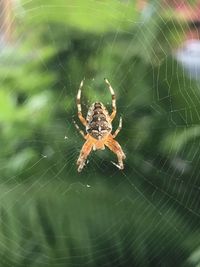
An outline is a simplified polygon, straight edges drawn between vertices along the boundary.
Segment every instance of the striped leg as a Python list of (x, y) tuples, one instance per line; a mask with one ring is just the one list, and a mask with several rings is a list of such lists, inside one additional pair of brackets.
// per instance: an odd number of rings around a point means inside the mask
[(121, 147), (117, 141), (113, 139), (112, 135), (110, 135), (107, 140), (105, 144), (108, 148), (116, 154), (118, 159), (118, 163), (119, 169), (124, 169), (124, 166), (123, 161), (126, 157)]
[(86, 121), (82, 114), (81, 101), (81, 92), (83, 85), (84, 80), (82, 80), (80, 84), (79, 89), (77, 94), (76, 103), (77, 101), (78, 116), (83, 125), (86, 126)]
[(119, 124), (118, 128), (116, 130), (112, 136), (113, 136), (114, 139), (118, 134), (122, 128), (122, 117), (120, 117)]
[(86, 137), (84, 133), (80, 128), (77, 123), (73, 120), (73, 122), (76, 128), (79, 132), (84, 138), (85, 140), (86, 138)]
[(113, 120), (116, 114), (116, 99), (114, 91), (111, 85), (107, 79), (105, 78), (104, 77), (105, 82), (108, 86), (112, 97), (112, 112), (110, 117), (112, 122), (112, 120)]
[(87, 158), (91, 151), (93, 146), (93, 143), (89, 138), (84, 144), (80, 152), (79, 157), (77, 161), (78, 168), (78, 172), (81, 172), (84, 167), (86, 164), (86, 162)]

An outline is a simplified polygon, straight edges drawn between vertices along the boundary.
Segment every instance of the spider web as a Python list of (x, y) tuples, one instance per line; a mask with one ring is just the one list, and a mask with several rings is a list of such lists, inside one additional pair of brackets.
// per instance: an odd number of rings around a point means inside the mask
[[(12, 45), (3, 44), (2, 40), (1, 65), (9, 66), (1, 75), (2, 85), (8, 81), (8, 86), (1, 94), (1, 107), (9, 101), (11, 110), (5, 110), (5, 117), (0, 117), (3, 131), (2, 138), (8, 142), (2, 149), (1, 162), (1, 256), (0, 265), (5, 266), (94, 266), (114, 266), (183, 266), (183, 264), (198, 264), (199, 259), (198, 252), (193, 254), (199, 245), (199, 129), (199, 83), (193, 78), (198, 78), (197, 68), (190, 73), (182, 64), (181, 49), (176, 53), (175, 47), (182, 42), (186, 31), (192, 31), (186, 22), (168, 20), (172, 13), (161, 13), (162, 6), (159, 1), (151, 1), (140, 11), (134, 1), (89, 1), (84, 3), (80, 1), (49, 1), (14, 1), (13, 34), (15, 41)], [(84, 141), (74, 127), (73, 118), (81, 125), (77, 118), (75, 99), (80, 81), (86, 76), (82, 100), (84, 116), (92, 102), (100, 99), (111, 111), (111, 97), (103, 80), (104, 77), (108, 78), (116, 92), (118, 112), (114, 124), (116, 130), (121, 114), (123, 118), (123, 127), (117, 138), (126, 154), (125, 169), (120, 172), (112, 162), (116, 163), (116, 156), (108, 150), (92, 152), (88, 158), (87, 167), (78, 175), (76, 161)], [(75, 72), (66, 73), (66, 52), (71, 40), (63, 38), (63, 43), (59, 43), (60, 35), (66, 37), (73, 28), (74, 50), (70, 52), (76, 57), (82, 57), (83, 66), (77, 66), (73, 58), (70, 63)], [(86, 38), (90, 38), (92, 54), (88, 56)], [(66, 27), (58, 32), (53, 20), (58, 24), (66, 23)], [(97, 20), (101, 21), (94, 35), (90, 36), (95, 27), (92, 22)], [(82, 39), (76, 41), (77, 27), (81, 28)], [(21, 43), (31, 40), (25, 51), (21, 49)], [(16, 102), (21, 105), (18, 113), (13, 113)], [(37, 78), (43, 76), (42, 84), (37, 84)], [(13, 83), (17, 76), (21, 78), (18, 84)], [(27, 21), (28, 28), (23, 28), (23, 20)], [(28, 64), (32, 59), (34, 63), (29, 70)], [(45, 37), (38, 42), (37, 35)], [(24, 142), (19, 143), (17, 133)], [(20, 59), (27, 63), (20, 66)], [(124, 53), (118, 54), (118, 46)], [(82, 54), (77, 53), (76, 49), (83, 50)], [(25, 92), (31, 82), (30, 91)], [(56, 53), (56, 49), (60, 49), (61, 53)], [(80, 21), (73, 19), (79, 16)], [(116, 64), (112, 63), (115, 56)]]

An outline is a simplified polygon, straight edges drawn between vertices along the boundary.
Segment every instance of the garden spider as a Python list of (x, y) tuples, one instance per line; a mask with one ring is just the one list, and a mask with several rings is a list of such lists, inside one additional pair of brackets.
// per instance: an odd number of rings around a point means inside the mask
[(78, 116), (81, 122), (86, 128), (86, 135), (79, 127), (74, 120), (75, 126), (80, 133), (84, 138), (86, 140), (80, 152), (79, 157), (77, 161), (78, 168), (78, 172), (81, 172), (84, 166), (88, 156), (93, 148), (93, 150), (99, 149), (103, 150), (106, 146), (117, 155), (118, 163), (117, 167), (120, 169), (124, 169), (123, 161), (126, 157), (121, 147), (118, 142), (114, 139), (120, 131), (122, 127), (122, 119), (120, 116), (119, 125), (116, 130), (113, 134), (111, 133), (112, 129), (112, 122), (115, 117), (116, 113), (116, 100), (114, 91), (111, 85), (107, 79), (104, 79), (106, 84), (107, 84), (109, 89), (112, 96), (112, 112), (110, 116), (105, 106), (100, 102), (96, 102), (92, 104), (88, 111), (86, 119), (82, 116), (81, 99), (81, 92), (83, 85), (83, 80), (81, 81), (76, 100), (77, 102)]

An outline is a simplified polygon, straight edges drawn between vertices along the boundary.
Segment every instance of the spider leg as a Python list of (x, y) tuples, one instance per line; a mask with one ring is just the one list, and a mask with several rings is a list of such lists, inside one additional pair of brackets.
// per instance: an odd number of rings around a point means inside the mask
[(124, 169), (123, 159), (127, 158), (126, 157), (121, 147), (117, 141), (112, 138), (114, 137), (110, 134), (105, 144), (108, 148), (116, 154), (118, 159), (118, 164), (120, 169)]
[(81, 92), (83, 85), (84, 79), (83, 79), (80, 84), (79, 89), (78, 91), (76, 100), (78, 112), (78, 116), (81, 122), (85, 127), (87, 123), (85, 119), (82, 114), (81, 101)]
[(76, 128), (79, 132), (84, 138), (85, 139), (86, 139), (86, 135), (85, 134), (80, 128), (77, 123), (73, 120), (73, 122)]
[(114, 91), (114, 90), (109, 82), (105, 77), (104, 80), (106, 84), (107, 84), (111, 94), (112, 98), (112, 112), (110, 116), (111, 121), (113, 120), (116, 114), (116, 97)]
[(115, 138), (118, 134), (122, 128), (122, 117), (120, 117), (119, 124), (118, 128), (116, 130), (112, 135), (113, 138)]
[(79, 157), (77, 161), (78, 168), (78, 172), (81, 172), (85, 165), (86, 160), (92, 149), (93, 145), (92, 141), (89, 138), (84, 144), (80, 152)]

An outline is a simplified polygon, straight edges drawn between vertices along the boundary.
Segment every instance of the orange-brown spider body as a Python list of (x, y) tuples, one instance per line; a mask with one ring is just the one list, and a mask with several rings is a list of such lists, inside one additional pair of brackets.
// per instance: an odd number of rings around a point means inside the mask
[(86, 132), (95, 139), (99, 141), (99, 142), (96, 143), (101, 143), (103, 138), (103, 140), (104, 140), (112, 130), (112, 126), (111, 122), (109, 118), (109, 115), (107, 110), (103, 104), (99, 102), (96, 102), (89, 108), (88, 113), (86, 119), (87, 123), (86, 128)]
[(105, 81), (108, 86), (112, 96), (112, 112), (110, 116), (105, 106), (100, 102), (96, 102), (92, 104), (88, 111), (86, 119), (82, 116), (81, 103), (80, 104), (81, 95), (81, 90), (83, 85), (83, 81), (81, 82), (79, 90), (78, 89), (77, 100), (78, 116), (80, 120), (86, 129), (86, 134), (81, 130), (78, 125), (74, 122), (76, 127), (84, 138), (86, 140), (81, 150), (79, 157), (77, 161), (78, 169), (79, 172), (82, 171), (88, 156), (92, 150), (105, 149), (105, 145), (106, 146), (117, 155), (118, 161), (118, 165), (119, 169), (123, 169), (124, 167), (123, 163), (123, 159), (125, 159), (125, 155), (121, 147), (118, 142), (114, 139), (122, 128), (122, 118), (120, 118), (119, 126), (116, 131), (112, 135), (112, 121), (116, 114), (116, 101), (114, 91), (107, 79)]

